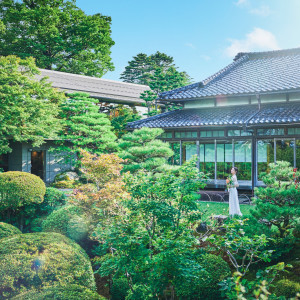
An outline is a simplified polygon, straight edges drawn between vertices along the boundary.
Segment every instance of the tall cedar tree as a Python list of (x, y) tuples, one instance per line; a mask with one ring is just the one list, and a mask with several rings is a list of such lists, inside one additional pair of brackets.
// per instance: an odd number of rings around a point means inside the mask
[(50, 84), (43, 78), (39, 81), (34, 78), (35, 75), (40, 73), (34, 62), (34, 58), (28, 58), (23, 60), (14, 56), (9, 56), (5, 57), (0, 57), (0, 147), (0, 154), (11, 152), (10, 141), (29, 142), (34, 146), (38, 146), (42, 144), (46, 138), (55, 138), (62, 127), (58, 118), (59, 110), (59, 105), (65, 98), (64, 94), (52, 88)]
[[(158, 106), (156, 100), (160, 93), (185, 86), (191, 83), (191, 77), (185, 72), (179, 72), (174, 63), (174, 58), (158, 51), (156, 53), (149, 56), (143, 53), (140, 53), (131, 60), (125, 68), (125, 70), (120, 77), (123, 81), (128, 82), (148, 85), (152, 89), (142, 93), (140, 98), (145, 101), (148, 108), (148, 115), (154, 115), (158, 113)], [(172, 109), (175, 107), (167, 104), (167, 109)], [(155, 104), (155, 109), (151, 111), (151, 107)]]
[(123, 171), (129, 171), (133, 173), (139, 170), (153, 171), (157, 172), (159, 167), (163, 166), (167, 163), (167, 159), (173, 155), (173, 152), (170, 147), (168, 143), (165, 143), (157, 138), (163, 133), (163, 130), (158, 128), (142, 128), (126, 134), (119, 141), (119, 147), (121, 148), (121, 152), (118, 154), (121, 158), (126, 160)]
[(255, 209), (251, 211), (252, 215), (261, 223), (277, 229), (278, 235), (281, 238), (286, 237), (296, 225), (298, 222), (300, 214), (300, 192), (297, 181), (300, 176), (300, 172), (290, 166), (290, 163), (282, 161), (278, 161), (276, 164), (272, 163), (270, 165), (270, 173), (262, 176), (263, 180), (267, 187), (255, 188), (255, 194), (257, 198), (255, 201)]
[(2, 0), (0, 3), (0, 17), (6, 26), (6, 30), (0, 33), (0, 55), (16, 55), (22, 58), (31, 56), (35, 58), (38, 67), (53, 70), (99, 77), (103, 76), (106, 72), (114, 70), (110, 55), (111, 53), (110, 48), (115, 44), (111, 38), (111, 18), (100, 14), (91, 15), (87, 15), (75, 5), (75, 0), (23, 0), (22, 2), (13, 0)]
[[(71, 153), (75, 152), (79, 153), (81, 149), (97, 154), (105, 153), (114, 151), (117, 145), (115, 141), (116, 137), (112, 130), (111, 122), (105, 114), (99, 112), (99, 108), (97, 105), (97, 100), (89, 97), (89, 95), (85, 93), (75, 93), (67, 95), (70, 97), (61, 105), (61, 117), (64, 121), (64, 130), (61, 134), (61, 140), (59, 150), (65, 151)], [(70, 144), (63, 143), (67, 140)]]

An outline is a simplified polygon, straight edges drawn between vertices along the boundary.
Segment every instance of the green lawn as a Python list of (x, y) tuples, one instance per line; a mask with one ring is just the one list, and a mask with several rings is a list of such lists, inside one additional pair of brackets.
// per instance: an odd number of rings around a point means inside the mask
[[(208, 202), (201, 201), (200, 204), (201, 209), (206, 210), (207, 210), (206, 216), (213, 215), (211, 214), (218, 215), (228, 215), (229, 211), (229, 205), (228, 203)], [(253, 205), (243, 204), (241, 204), (240, 207), (241, 211), (244, 216), (250, 214), (250, 209), (253, 209), (254, 207)]]

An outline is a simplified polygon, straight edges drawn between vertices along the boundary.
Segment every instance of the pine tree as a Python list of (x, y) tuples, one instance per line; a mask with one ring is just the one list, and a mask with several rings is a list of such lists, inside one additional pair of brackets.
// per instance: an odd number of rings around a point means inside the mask
[(119, 154), (120, 157), (127, 160), (124, 166), (123, 172), (129, 171), (132, 173), (142, 169), (148, 171), (157, 172), (159, 167), (161, 167), (167, 163), (167, 159), (173, 155), (173, 152), (170, 147), (169, 144), (157, 139), (163, 132), (163, 130), (158, 128), (142, 128), (126, 134), (119, 141), (119, 147), (121, 148), (121, 152)]
[(115, 141), (116, 137), (112, 130), (111, 122), (105, 114), (99, 112), (99, 108), (97, 105), (97, 100), (89, 97), (89, 95), (85, 93), (75, 93), (67, 95), (69, 97), (61, 106), (61, 111), (62, 109), (61, 117), (64, 121), (65, 129), (60, 135), (61, 139), (60, 146), (58, 150), (62, 150), (71, 153), (79, 153), (80, 149), (97, 154), (113, 152), (116, 148), (117, 145)]
[(290, 166), (289, 162), (279, 161), (275, 164), (271, 162), (270, 166), (270, 172), (262, 176), (264, 182), (267, 187), (256, 188), (255, 193), (257, 198), (255, 201), (255, 209), (251, 211), (252, 215), (260, 222), (268, 226), (274, 226), (277, 228), (279, 237), (283, 238), (287, 236), (295, 226), (300, 215), (300, 210), (299, 206), (300, 202), (300, 192), (297, 181), (300, 175), (300, 172)]

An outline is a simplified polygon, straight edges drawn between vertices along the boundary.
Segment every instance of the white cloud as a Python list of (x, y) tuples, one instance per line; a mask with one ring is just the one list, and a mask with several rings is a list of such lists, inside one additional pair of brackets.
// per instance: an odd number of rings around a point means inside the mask
[(275, 36), (270, 32), (266, 30), (259, 28), (254, 28), (254, 30), (246, 35), (246, 38), (240, 40), (234, 39), (230, 39), (231, 45), (225, 49), (225, 52), (228, 56), (233, 57), (239, 52), (262, 51), (272, 50), (276, 50), (280, 49), (277, 41)]
[(201, 57), (202, 59), (207, 61), (211, 60), (211, 57), (207, 55), (200, 55), (200, 59)]
[(250, 9), (250, 13), (256, 15), (260, 16), (265, 17), (269, 16), (271, 14), (271, 10), (269, 6), (263, 5), (262, 6), (258, 8)]
[(185, 46), (190, 47), (188, 48), (196, 49), (196, 46), (194, 44), (190, 43), (186, 43)]
[(247, 4), (248, 4), (248, 0), (238, 0), (238, 1), (234, 3), (238, 6), (243, 6)]

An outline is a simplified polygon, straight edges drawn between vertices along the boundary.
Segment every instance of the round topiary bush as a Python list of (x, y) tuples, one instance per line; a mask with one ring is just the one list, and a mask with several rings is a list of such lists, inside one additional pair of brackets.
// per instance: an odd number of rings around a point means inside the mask
[(89, 223), (84, 217), (80, 208), (76, 206), (66, 206), (52, 212), (42, 224), (42, 230), (46, 232), (55, 232), (63, 234), (76, 241), (79, 242), (87, 237), (89, 228)]
[(11, 300), (40, 300), (48, 299), (71, 300), (103, 300), (107, 299), (85, 287), (77, 285), (68, 285), (66, 286), (57, 286), (44, 288), (39, 291), (33, 290), (16, 296)]
[(0, 222), (0, 239), (7, 237), (10, 237), (17, 234), (22, 234), (22, 233), (19, 229), (12, 225), (6, 223)]
[(6, 238), (0, 239), (0, 299), (13, 297), (28, 290), (57, 285), (62, 285), (77, 284), (95, 291), (96, 287), (91, 264), (89, 258), (84, 250), (77, 244), (68, 238), (58, 233), (28, 233)]
[(211, 254), (205, 254), (198, 257), (198, 262), (203, 269), (200, 271), (197, 279), (194, 279), (188, 282), (186, 281), (178, 282), (178, 286), (176, 292), (178, 297), (184, 299), (221, 299), (220, 286), (217, 284), (232, 274), (227, 263), (219, 256)]
[(282, 279), (275, 283), (274, 284), (275, 288), (274, 288), (273, 292), (277, 297), (282, 296), (284, 296), (289, 299), (295, 297), (296, 297), (296, 295), (300, 290), (300, 283), (296, 282), (286, 279)]
[(37, 176), (26, 172), (10, 171), (11, 172), (0, 173), (0, 210), (11, 209), (16, 209), (22, 206), (34, 203), (41, 203), (44, 199), (46, 188), (44, 182)]

